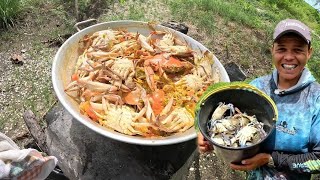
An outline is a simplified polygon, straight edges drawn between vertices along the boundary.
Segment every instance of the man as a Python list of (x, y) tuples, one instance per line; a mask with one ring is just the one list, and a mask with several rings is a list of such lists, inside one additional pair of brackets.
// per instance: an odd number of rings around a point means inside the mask
[[(264, 144), (262, 152), (248, 159), (242, 160), (241, 165), (231, 164), (230, 167), (235, 170), (248, 171), (248, 179), (310, 179), (312, 173), (320, 173), (320, 134), (316, 132), (320, 129), (320, 86), (307, 68), (305, 67), (312, 54), (310, 29), (300, 21), (291, 19), (287, 19), (278, 23), (273, 34), (272, 58), (275, 69), (272, 74), (255, 79), (250, 83), (268, 94), (274, 101), (277, 105), (279, 116), (274, 133)], [(200, 152), (210, 151), (212, 147), (204, 138), (200, 133), (198, 136), (198, 146)]]

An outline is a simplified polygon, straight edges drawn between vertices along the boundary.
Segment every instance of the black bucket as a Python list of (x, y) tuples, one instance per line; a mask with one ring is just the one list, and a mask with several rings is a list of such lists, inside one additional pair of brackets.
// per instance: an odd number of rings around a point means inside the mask
[[(269, 137), (272, 132), (274, 128), (275, 123), (278, 114), (276, 106), (270, 97), (269, 97), (264, 93), (256, 88), (247, 84), (241, 85), (237, 84), (235, 85), (227, 85), (217, 88), (213, 89), (204, 95), (201, 101), (200, 107), (197, 112), (197, 117), (198, 124), (200, 131), (207, 140), (213, 144), (216, 153), (218, 157), (222, 157), (227, 163), (240, 163), (241, 160), (249, 158), (257, 154), (260, 149), (261, 144)], [(211, 139), (207, 129), (207, 124), (211, 117), (214, 111), (218, 106), (219, 102), (223, 102), (227, 104), (231, 103), (241, 111), (246, 113), (251, 116), (251, 115), (255, 115), (258, 121), (264, 123), (264, 129), (267, 134), (259, 143), (244, 147), (227, 147), (216, 143)]]

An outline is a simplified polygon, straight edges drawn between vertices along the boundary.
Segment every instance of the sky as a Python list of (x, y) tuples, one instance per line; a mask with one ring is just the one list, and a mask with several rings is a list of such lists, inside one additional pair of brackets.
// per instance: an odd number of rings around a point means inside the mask
[(305, 0), (305, 2), (306, 2), (312, 6), (317, 9), (320, 9), (320, 5), (314, 6), (314, 5), (316, 1), (317, 0)]

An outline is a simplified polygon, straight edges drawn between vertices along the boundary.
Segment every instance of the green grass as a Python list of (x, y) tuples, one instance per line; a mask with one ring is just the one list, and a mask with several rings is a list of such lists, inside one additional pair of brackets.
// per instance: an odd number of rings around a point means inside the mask
[[(217, 0), (213, 1), (209, 0), (168, 0), (171, 7), (173, 13), (178, 14), (181, 20), (191, 19), (195, 20), (200, 17), (200, 21), (204, 19), (209, 18), (207, 21), (213, 21), (214, 16), (217, 15), (222, 16), (227, 21), (235, 21), (242, 24), (245, 24), (252, 27), (257, 27), (257, 28), (262, 26), (262, 22), (256, 17), (259, 13), (255, 7), (250, 3), (246, 1), (238, 1), (235, 3), (231, 1), (223, 0)], [(200, 23), (201, 27), (205, 27), (207, 23)], [(190, 15), (190, 10), (193, 10), (194, 14)], [(201, 15), (205, 15), (204, 17)]]
[[(252, 62), (245, 60), (251, 55), (250, 52), (252, 48), (260, 49), (262, 58), (270, 58), (270, 54), (268, 54), (266, 50), (271, 46), (272, 40), (272, 33), (275, 26), (280, 20), (288, 18), (294, 18), (300, 20), (309, 26), (313, 31), (313, 38), (312, 45), (314, 49), (313, 55), (308, 64), (309, 68), (318, 81), (320, 81), (320, 71), (319, 67), (320, 55), (320, 38), (315, 34), (320, 34), (320, 13), (302, 0), (262, 0), (258, 1), (240, 0), (168, 0), (164, 1), (169, 5), (175, 18), (180, 21), (188, 21), (195, 25), (208, 34), (214, 39), (215, 36), (223, 34), (228, 36), (228, 32), (220, 32), (223, 31), (216, 28), (217, 18), (219, 17), (225, 21), (235, 23), (238, 30), (247, 28), (263, 32), (263, 34), (268, 38), (255, 42), (248, 42), (241, 33), (231, 32), (233, 37), (227, 37), (227, 42), (224, 43), (228, 46), (234, 43), (246, 43), (246, 45), (239, 45), (242, 53), (239, 62), (242, 67), (248, 68)], [(195, 12), (191, 16), (189, 12)]]
[(20, 4), (20, 0), (1, 0), (0, 3), (0, 28), (3, 27), (7, 28), (13, 25), (14, 24), (14, 20), (13, 20), (17, 15), (19, 12), (21, 7)]
[(129, 6), (129, 11), (128, 18), (129, 16), (131, 20), (140, 20), (145, 21), (146, 19), (144, 17), (144, 12), (140, 9), (132, 5)]
[[(148, 2), (148, 1), (143, 0), (129, 1), (121, 0), (119, 5), (120, 9), (114, 10), (117, 12), (113, 12), (111, 15), (103, 15), (99, 17), (99, 21), (104, 22), (108, 21), (127, 20), (146, 21), (151, 21), (151, 19), (148, 19), (145, 13), (147, 13), (140, 8)], [(155, 13), (157, 12), (152, 12)]]

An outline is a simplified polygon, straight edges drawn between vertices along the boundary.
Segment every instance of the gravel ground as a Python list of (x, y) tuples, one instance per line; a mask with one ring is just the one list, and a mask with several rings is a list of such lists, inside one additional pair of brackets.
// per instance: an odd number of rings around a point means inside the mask
[[(49, 40), (56, 37), (65, 27), (58, 22), (62, 20), (56, 17), (51, 20), (51, 15), (43, 16), (46, 12), (45, 10), (39, 11), (36, 10), (37, 14), (26, 13), (22, 22), (17, 23), (14, 27), (4, 31), (0, 30), (0, 131), (4, 133), (15, 141), (21, 148), (30, 143), (30, 136), (24, 123), (22, 116), (25, 111), (29, 109), (33, 111), (38, 117), (42, 117), (49, 110), (56, 100), (51, 81), (51, 66), (53, 58), (58, 47), (49, 47)], [(18, 64), (11, 61), (14, 55), (21, 55), (21, 62)]]
[[(26, 109), (31, 109), (40, 116), (46, 112), (54, 100), (54, 93), (52, 92), (50, 71), (51, 67), (51, 58), (54, 52), (52, 49), (46, 49), (37, 52), (37, 58), (31, 54), (31, 50), (29, 50), (30, 44), (19, 44), (22, 46), (12, 48), (11, 44), (16, 43), (12, 41), (4, 41), (0, 40), (0, 68), (0, 120), (2, 131), (14, 140), (24, 139), (24, 137), (28, 136), (26, 127), (22, 119), (22, 115)], [(23, 65), (14, 64), (10, 59), (13, 54), (19, 54), (23, 59)], [(21, 53), (22, 50), (25, 53)]]
[(231, 179), (235, 180), (239, 180), (244, 179), (245, 175), (243, 172), (238, 171), (234, 171), (229, 168), (227, 164), (226, 164), (213, 153), (207, 153), (203, 154), (197, 154), (195, 155), (195, 159), (192, 163), (191, 167), (189, 169), (189, 173), (186, 180), (231, 180)]

